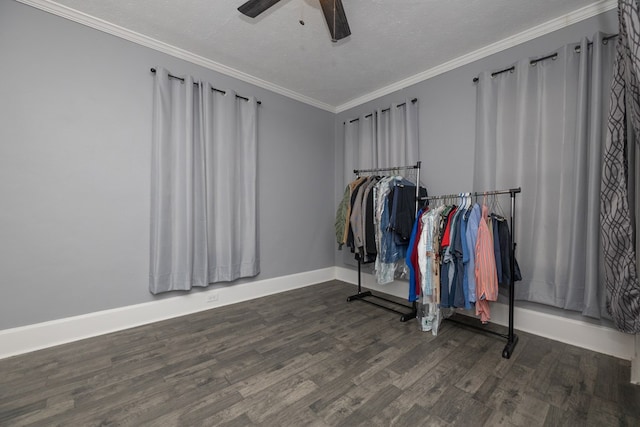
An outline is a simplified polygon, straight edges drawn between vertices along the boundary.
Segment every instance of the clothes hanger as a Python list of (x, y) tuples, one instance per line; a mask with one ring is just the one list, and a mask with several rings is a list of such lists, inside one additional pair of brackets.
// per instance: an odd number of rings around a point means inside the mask
[(472, 193), (468, 192), (467, 194), (466, 192), (466, 210), (464, 218), (466, 220), (468, 220), (471, 214), (472, 210), (473, 202), (472, 197)]
[(505, 220), (505, 215), (498, 198), (497, 194), (494, 194), (494, 197), (495, 201), (493, 211), (494, 215), (498, 220), (503, 221)]

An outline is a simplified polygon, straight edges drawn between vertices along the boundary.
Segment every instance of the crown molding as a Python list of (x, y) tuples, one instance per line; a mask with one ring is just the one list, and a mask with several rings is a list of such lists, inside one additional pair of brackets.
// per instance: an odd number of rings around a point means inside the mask
[(281, 95), (330, 112), (335, 113), (335, 107), (259, 78), (190, 52), (139, 33), (111, 23), (49, 0), (15, 0), (21, 3), (69, 20), (152, 49), (195, 64)]
[(531, 40), (616, 8), (618, 0), (602, 0), (569, 13), (484, 47), (407, 78), (354, 99), (335, 108), (337, 114), (396, 91), (404, 89), (415, 84), (489, 56)]
[(339, 113), (457, 68), (531, 40), (616, 8), (618, 0), (602, 0), (499, 41), (392, 84), (368, 93), (338, 106), (330, 105), (275, 84), (182, 49), (67, 7), (50, 0), (15, 0), (21, 3), (135, 43), (192, 63), (287, 97), (332, 113)]

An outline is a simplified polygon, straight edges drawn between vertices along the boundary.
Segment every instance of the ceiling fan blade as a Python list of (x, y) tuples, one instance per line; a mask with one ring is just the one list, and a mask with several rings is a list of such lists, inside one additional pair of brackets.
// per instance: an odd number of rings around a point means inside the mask
[(238, 11), (247, 16), (254, 18), (271, 7), (276, 4), (280, 0), (250, 0), (238, 7)]
[(337, 41), (350, 35), (351, 33), (341, 0), (319, 0), (322, 7), (329, 30), (331, 34), (332, 41)]

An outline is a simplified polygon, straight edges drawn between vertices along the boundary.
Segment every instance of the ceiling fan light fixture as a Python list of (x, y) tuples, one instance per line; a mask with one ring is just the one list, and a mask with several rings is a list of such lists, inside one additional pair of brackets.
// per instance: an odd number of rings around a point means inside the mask
[(343, 6), (342, 0), (319, 0), (330, 32), (332, 41), (336, 42), (352, 34), (350, 29)]
[[(336, 42), (352, 34), (351, 33), (341, 0), (319, 0), (331, 37), (332, 42)], [(249, 0), (238, 7), (238, 11), (249, 17), (254, 18), (280, 1), (278, 0)], [(304, 26), (304, 21), (300, 19), (299, 23)]]
[(281, 0), (250, 0), (240, 6), (237, 10), (243, 14), (249, 17), (254, 18), (256, 17), (280, 1)]

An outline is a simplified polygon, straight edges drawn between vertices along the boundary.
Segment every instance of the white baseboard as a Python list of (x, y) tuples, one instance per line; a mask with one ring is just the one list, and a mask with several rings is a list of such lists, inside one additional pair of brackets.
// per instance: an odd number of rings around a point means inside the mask
[(25, 326), (0, 331), (0, 359), (100, 335), (210, 309), (307, 286), (335, 279), (335, 267), (318, 270), (269, 279), (254, 281), (241, 284), (192, 293), (181, 296), (107, 310)]
[[(634, 335), (622, 333), (610, 328), (581, 321), (562, 317), (523, 308), (515, 307), (514, 312), (514, 325), (515, 329), (547, 338), (623, 359), (634, 361), (634, 365), (640, 363), (639, 356), (635, 356), (634, 341)], [(375, 291), (382, 292), (402, 298), (408, 298), (408, 282), (399, 281), (386, 285), (378, 285), (374, 276), (364, 271), (361, 278), (362, 286)], [(508, 305), (493, 302), (491, 314), (492, 322), (502, 325), (508, 325)], [(341, 267), (336, 267), (336, 279), (344, 281), (348, 283), (357, 284), (357, 271)], [(639, 366), (634, 366), (631, 371), (637, 370)]]
[(640, 385), (640, 333), (635, 336), (635, 346), (634, 357), (631, 362), (631, 383)]
[[(214, 289), (161, 300), (24, 326), (0, 331), (0, 359), (104, 334), (261, 297), (336, 279), (357, 285), (357, 271), (342, 267), (331, 267), (323, 269)], [(624, 359), (632, 361), (632, 381), (640, 382), (639, 364), (640, 338), (636, 344), (633, 335), (624, 334), (609, 328), (539, 312), (533, 310), (515, 307), (515, 329)], [(407, 282), (399, 281), (386, 285), (379, 285), (371, 274), (362, 272), (362, 286), (377, 291), (403, 298), (407, 297)], [(496, 303), (492, 307), (492, 322), (506, 326), (508, 322), (507, 305)], [(213, 294), (217, 297), (215, 301), (210, 301)]]

